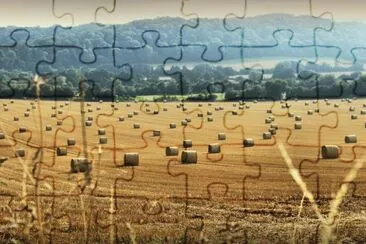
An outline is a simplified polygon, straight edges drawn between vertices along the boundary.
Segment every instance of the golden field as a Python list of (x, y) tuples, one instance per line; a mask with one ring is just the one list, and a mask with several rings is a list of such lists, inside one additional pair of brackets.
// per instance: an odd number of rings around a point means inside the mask
[[(241, 105), (237, 102), (203, 103), (184, 103), (184, 110), (176, 103), (121, 103), (102, 102), (1, 100), (0, 132), (6, 136), (0, 140), (0, 155), (4, 160), (0, 167), (0, 238), (6, 242), (44, 242), (67, 243), (73, 242), (110, 243), (136, 242), (173, 243), (207, 242), (212, 243), (302, 243), (333, 242), (361, 242), (366, 240), (365, 225), (366, 174), (362, 159), (366, 149), (365, 116), (362, 112), (365, 101), (359, 99), (347, 101), (335, 100), (312, 102), (298, 101), (278, 102), (249, 102)], [(183, 140), (192, 140), (193, 146), (187, 150), (197, 151), (197, 164), (182, 164)], [(90, 160), (89, 171), (82, 173), (71, 173), (70, 159), (83, 157)], [(323, 159), (320, 152), (323, 145), (337, 145), (341, 151), (338, 159)], [(125, 153), (139, 153), (139, 166), (124, 166)], [(291, 172), (278, 146), (283, 144), (291, 159), (294, 167)], [(270, 140), (264, 140), (262, 135), (271, 125), (279, 127)], [(179, 148), (179, 156), (165, 156), (165, 147), (175, 146)], [(208, 153), (208, 145), (219, 142), (221, 153)], [(106, 144), (99, 144), (98, 129), (105, 129)], [(357, 143), (345, 143), (344, 136), (357, 134)], [(243, 139), (254, 139), (254, 147), (243, 147)], [(24, 149), (25, 157), (15, 157), (16, 149)], [(67, 149), (67, 155), (57, 156), (57, 148)], [(227, 140), (218, 140), (218, 133), (225, 133)], [(67, 145), (68, 138), (75, 138), (76, 145)], [(302, 128), (295, 131), (294, 126), (296, 122), (301, 123)], [(187, 126), (181, 125), (181, 120), (191, 119)], [(264, 123), (269, 116), (274, 116), (271, 123)], [(302, 181), (311, 194), (304, 194), (304, 187)], [(176, 123), (176, 128), (170, 128), (169, 123)], [(308, 110), (320, 110), (309, 115)], [(301, 116), (301, 121), (295, 121), (295, 116)], [(20, 132), (19, 127), (25, 127), (26, 132)], [(160, 135), (154, 136), (153, 131), (160, 131)], [(29, 118), (24, 115), (29, 108)], [(357, 115), (357, 119), (351, 119), (351, 115)], [(138, 124), (141, 128), (134, 128), (134, 124)], [(89, 127), (84, 123), (92, 121)], [(351, 105), (356, 110), (350, 111)], [(333, 202), (336, 197), (340, 202)]]

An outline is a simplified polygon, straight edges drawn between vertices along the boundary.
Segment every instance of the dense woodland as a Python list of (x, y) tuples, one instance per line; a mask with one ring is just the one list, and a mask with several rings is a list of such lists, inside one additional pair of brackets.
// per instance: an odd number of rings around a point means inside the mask
[[(226, 100), (301, 98), (362, 96), (366, 91), (362, 92), (366, 78), (361, 74), (363, 67), (360, 62), (346, 66), (333, 66), (323, 63), (312, 64), (280, 61), (273, 69), (256, 69), (244, 68), (239, 71), (222, 64), (227, 61), (238, 62), (244, 58), (267, 59), (275, 60), (279, 57), (291, 60), (313, 59), (318, 55), (334, 59), (337, 54), (352, 61), (361, 61), (348, 56), (348, 52), (339, 53), (339, 50), (348, 50), (357, 45), (356, 40), (366, 39), (366, 24), (350, 23), (337, 23), (331, 32), (322, 31), (314, 32), (314, 26), (328, 27), (331, 23), (327, 20), (321, 20), (302, 16), (296, 17), (289, 15), (268, 15), (244, 20), (230, 19), (224, 24), (220, 19), (202, 19), (195, 28), (196, 20), (186, 20), (179, 18), (164, 18), (136, 21), (127, 24), (111, 26), (92, 24), (69, 28), (56, 26), (45, 28), (25, 28), (5, 27), (0, 29), (0, 97), (35, 97), (35, 87), (31, 79), (37, 72), (45, 82), (40, 86), (42, 98), (69, 98), (79, 96), (81, 88), (86, 90), (86, 99), (109, 99), (129, 100), (139, 96), (153, 95), (158, 99), (178, 100), (182, 98), (194, 100), (214, 100), (217, 93), (224, 93)], [(308, 46), (314, 34), (319, 38), (317, 50)], [(291, 23), (291, 30), (278, 30), (284, 23)], [(330, 72), (346, 72), (352, 75), (333, 76)], [(242, 42), (246, 46), (241, 57), (241, 49), (236, 46)], [(351, 33), (354, 38), (350, 39), (343, 33)], [(263, 74), (272, 76), (264, 79)]]

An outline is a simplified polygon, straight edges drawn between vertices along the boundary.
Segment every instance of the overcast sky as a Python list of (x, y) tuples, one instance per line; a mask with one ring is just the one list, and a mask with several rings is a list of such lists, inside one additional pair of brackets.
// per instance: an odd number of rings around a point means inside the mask
[[(71, 25), (70, 18), (57, 19), (52, 13), (52, 0), (1, 0), (0, 17), (0, 26), (16, 25), (19, 26), (49, 26), (54, 24)], [(116, 9), (111, 15), (103, 11), (99, 11), (98, 22), (111, 23), (124, 23), (139, 19), (153, 18), (161, 16), (178, 16), (183, 17), (180, 11), (181, 0), (117, 0)], [(312, 0), (313, 10), (314, 14), (318, 15), (326, 11), (332, 12), (336, 20), (357, 21), (365, 21), (366, 17), (366, 0)], [(253, 16), (274, 13), (288, 13), (296, 15), (309, 15), (309, 0), (247, 0), (247, 16)], [(244, 0), (191, 0), (186, 2), (184, 11), (187, 13), (196, 13), (201, 17), (212, 17), (223, 18), (226, 14), (231, 13), (242, 14), (244, 6)], [(55, 11), (58, 16), (69, 12), (73, 14), (76, 25), (93, 22), (95, 9), (102, 6), (110, 9), (113, 5), (113, 0), (55, 0)]]

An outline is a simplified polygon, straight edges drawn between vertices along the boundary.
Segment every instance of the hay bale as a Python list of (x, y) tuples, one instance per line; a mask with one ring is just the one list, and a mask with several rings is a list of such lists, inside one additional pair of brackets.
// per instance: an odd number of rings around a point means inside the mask
[(134, 123), (133, 126), (134, 129), (139, 129), (140, 128), (140, 124), (136, 123)]
[(25, 133), (27, 130), (25, 127), (19, 127), (19, 133)]
[(67, 141), (67, 145), (70, 146), (76, 145), (76, 141), (75, 138), (68, 138)]
[(168, 108), (164, 107), (163, 110), (164, 111), (168, 111)]
[(266, 118), (265, 120), (265, 124), (268, 124), (272, 123), (272, 119), (270, 118)]
[(51, 131), (52, 130), (52, 126), (48, 125), (46, 125), (45, 130), (47, 131)]
[(0, 137), (1, 141), (3, 139), (5, 139), (5, 134), (4, 133), (0, 133)]
[(103, 136), (102, 135), (99, 139), (99, 143), (102, 144), (107, 144), (107, 137)]
[(212, 143), (214, 144), (209, 144), (208, 147), (208, 153), (220, 153), (221, 151), (221, 149), (220, 144), (216, 143)]
[(67, 148), (65, 147), (57, 147), (56, 152), (57, 156), (66, 156), (67, 154)]
[(169, 125), (170, 129), (172, 129), (176, 128), (176, 124), (174, 123), (170, 123)]
[(14, 104), (14, 101), (12, 100), (9, 102), (12, 104)]
[(14, 121), (19, 121), (19, 117), (15, 116), (14, 117)]
[(349, 109), (350, 113), (351, 112), (355, 111), (355, 107), (354, 106), (350, 106)]
[(56, 116), (55, 112), (54, 114), (53, 112), (51, 115), (51, 118), (55, 118)]
[(85, 126), (89, 127), (92, 126), (92, 121), (85, 121)]
[(10, 110), (8, 108), (4, 108), (4, 112), (6, 112)]
[(127, 102), (126, 107), (131, 107), (131, 105), (132, 104), (128, 103)]
[(98, 131), (98, 135), (105, 135), (106, 133), (105, 129), (103, 128), (99, 128)]
[(207, 115), (210, 116), (212, 115), (212, 112), (211, 111), (207, 111)]
[(63, 114), (63, 111), (59, 110), (58, 113), (59, 115)]
[(226, 134), (224, 133), (218, 133), (218, 140), (226, 140)]
[(251, 138), (247, 138), (243, 140), (243, 146), (246, 147), (253, 147), (254, 145), (254, 140)]
[(285, 104), (282, 104), (281, 107), (282, 109), (286, 109), (287, 108)]
[(215, 107), (215, 111), (219, 111), (220, 110), (219, 107)]
[(300, 123), (296, 123), (295, 122), (294, 127), (296, 130), (302, 129), (302, 124)]
[(0, 157), (0, 166), (6, 161), (8, 160), (8, 157)]
[(352, 120), (354, 120), (358, 119), (358, 116), (356, 114), (352, 114), (351, 117)]
[(92, 165), (92, 162), (85, 158), (74, 158), (72, 159), (71, 160), (71, 165), (70, 163), (71, 169), (71, 173), (83, 173), (90, 172), (92, 168), (91, 163)]
[(238, 111), (232, 111), (232, 115), (234, 115), (234, 116), (239, 114), (236, 112)]
[(128, 118), (132, 118), (133, 116), (133, 114), (132, 113), (128, 113)]
[(186, 148), (191, 148), (193, 145), (192, 140), (183, 140), (183, 147)]
[(147, 107), (145, 111), (148, 113), (150, 113), (152, 111), (148, 108)]
[(305, 104), (304, 102), (305, 106), (309, 106), (309, 102), (305, 102)]
[(203, 117), (203, 113), (199, 113), (198, 112), (197, 117)]
[(58, 126), (61, 126), (63, 122), (62, 120), (58, 120), (57, 123)]
[(270, 109), (268, 109), (267, 112), (267, 114), (272, 114), (272, 110)]
[(213, 117), (207, 117), (207, 121), (209, 122), (213, 122), (214, 121)]
[(89, 108), (88, 111), (90, 113), (94, 112), (93, 111), (93, 109)]
[(62, 108), (65, 106), (62, 104), (61, 103), (59, 107)]
[(344, 141), (345, 139), (345, 143), (357, 143), (357, 136), (355, 135), (349, 135), (345, 136)]
[(276, 135), (277, 131), (275, 128), (269, 128), (269, 130), (268, 130), (272, 135)]
[(191, 122), (191, 118), (185, 118), (185, 119), (189, 124)]
[(288, 113), (288, 117), (294, 117), (294, 113), (290, 112)]
[(223, 106), (219, 106), (219, 110), (222, 110), (223, 112), (224, 108)]
[(264, 132), (262, 136), (262, 137), (264, 140), (268, 140), (272, 138), (272, 134), (269, 132)]
[(91, 107), (92, 106), (91, 103), (86, 103), (87, 107)]
[(181, 157), (181, 162), (184, 164), (196, 164), (197, 162), (197, 152), (192, 150), (185, 150), (187, 151), (183, 151)]
[(87, 119), (89, 121), (93, 121), (93, 117), (92, 116), (88, 116)]
[(120, 109), (118, 107), (114, 107), (113, 109), (114, 111), (118, 111)]
[(52, 110), (56, 110), (56, 106), (52, 106), (51, 108)]
[(99, 100), (99, 103), (103, 103), (103, 100)]
[(24, 117), (29, 117), (30, 113), (28, 112), (24, 112)]
[(28, 108), (25, 110), (28, 112), (30, 112), (30, 109)]
[(158, 130), (155, 130), (154, 129), (153, 134), (154, 137), (162, 135), (160, 134), (162, 133)]
[(16, 157), (24, 157), (25, 155), (25, 150), (22, 148), (18, 148), (20, 149), (16, 149), (15, 154)]
[(159, 114), (159, 110), (154, 110), (153, 113), (154, 115), (158, 115)]
[(247, 109), (250, 109), (250, 105), (245, 105), (246, 110)]
[(120, 116), (119, 119), (120, 122), (124, 121), (126, 119), (122, 116)]
[(314, 111), (313, 113), (313, 110), (308, 110), (307, 113), (309, 115), (313, 115)]
[(203, 107), (203, 104), (199, 103), (198, 106), (199, 107)]
[(255, 103), (255, 104), (259, 102), (256, 100), (254, 100), (253, 103)]
[(366, 110), (361, 110), (360, 114), (363, 115), (365, 115), (366, 114)]
[(323, 145), (321, 149), (322, 158), (325, 159), (335, 159), (339, 157), (339, 155), (340, 151), (338, 146), (334, 145)]
[(99, 106), (95, 109), (98, 111), (102, 110), (101, 109), (101, 107)]
[(186, 120), (182, 120), (181, 123), (182, 126), (187, 126), (188, 122)]
[(275, 117), (271, 115), (272, 116), (267, 117), (270, 119), (271, 119), (272, 122), (275, 121)]
[(277, 124), (272, 124), (271, 123), (270, 128), (273, 128), (277, 130), (279, 128)]
[(127, 153), (125, 154), (124, 155), (124, 166), (138, 166), (139, 164), (139, 154), (137, 153)]
[(319, 113), (319, 109), (314, 109), (315, 114), (316, 113)]
[(295, 121), (302, 121), (302, 117), (300, 116), (295, 116)]
[(244, 108), (244, 106), (240, 105), (239, 108), (239, 110), (243, 110)]
[(187, 111), (188, 109), (184, 107), (183, 106), (182, 111)]
[(138, 111), (134, 111), (133, 114), (134, 115), (136, 116), (140, 114), (139, 113)]

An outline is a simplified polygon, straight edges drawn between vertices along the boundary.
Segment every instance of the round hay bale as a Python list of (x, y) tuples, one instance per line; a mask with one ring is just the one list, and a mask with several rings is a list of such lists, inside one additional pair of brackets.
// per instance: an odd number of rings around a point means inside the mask
[(238, 115), (238, 112), (236, 111), (232, 111), (232, 115), (235, 115), (233, 116)]
[(209, 122), (213, 122), (214, 120), (214, 118), (212, 117), (207, 117), (207, 121)]
[(65, 106), (69, 106), (70, 103), (69, 102), (65, 102)]
[(140, 128), (140, 124), (136, 123), (134, 123), (133, 126), (134, 129), (139, 129)]
[(34, 110), (37, 108), (34, 104), (32, 107), (33, 111)]
[(275, 128), (269, 128), (269, 130), (268, 130), (272, 135), (276, 135), (277, 131)]
[(350, 113), (351, 112), (355, 111), (355, 107), (354, 106), (350, 106), (349, 109)]
[(91, 107), (92, 106), (91, 103), (86, 103), (87, 107)]
[(51, 115), (51, 118), (55, 118), (56, 116), (55, 112), (54, 114), (53, 112)]
[(176, 124), (174, 123), (170, 123), (169, 126), (170, 129), (172, 129), (176, 128)]
[(63, 111), (59, 110), (58, 113), (59, 115), (63, 114)]
[(285, 104), (282, 104), (281, 107), (282, 109), (286, 109), (287, 108)]
[(139, 154), (137, 153), (127, 153), (125, 154), (124, 155), (124, 166), (138, 166), (139, 164)]
[(218, 133), (218, 140), (226, 140), (226, 134), (224, 133)]
[(271, 123), (270, 128), (276, 129), (277, 130), (279, 128), (277, 124), (272, 124)]
[(28, 108), (25, 110), (28, 112), (30, 112), (30, 109)]
[(0, 157), (0, 167), (1, 165), (2, 164), (9, 159), (7, 158), (9, 157)]
[(188, 110), (185, 106), (184, 108), (183, 106), (182, 111), (187, 111)]
[(219, 110), (222, 110), (223, 112), (224, 108), (223, 106), (219, 106)]
[(253, 101), (254, 105), (255, 104), (259, 102), (256, 100)]
[(271, 115), (272, 116), (267, 117), (270, 119), (271, 119), (272, 122), (275, 121), (275, 117)]
[(128, 118), (132, 118), (133, 116), (133, 114), (132, 113), (128, 113)]
[(148, 113), (150, 113), (152, 111), (148, 108), (147, 107), (145, 111)]
[(119, 119), (120, 122), (124, 121), (126, 119), (122, 116), (120, 116)]
[(164, 107), (166, 108), (163, 108), (163, 111), (168, 111), (168, 108)]
[(99, 128), (98, 131), (98, 135), (105, 135), (106, 133), (105, 129), (103, 128)]
[(126, 107), (131, 107), (131, 105), (132, 104), (128, 103), (127, 102)]
[(339, 108), (339, 104), (335, 103), (337, 104), (334, 104), (334, 108)]
[(304, 102), (305, 106), (309, 106), (309, 102), (305, 102), (305, 104)]
[(203, 107), (203, 104), (199, 103), (198, 106), (199, 107)]
[(272, 134), (269, 132), (264, 132), (262, 136), (262, 137), (264, 140), (268, 140), (272, 138)]
[(67, 145), (70, 146), (76, 145), (76, 141), (75, 138), (68, 138), (67, 141)]
[(14, 121), (19, 121), (19, 117), (15, 116), (14, 117)]
[(99, 103), (103, 103), (103, 100), (99, 100)]
[(154, 110), (153, 113), (154, 115), (158, 115), (159, 113), (159, 111), (158, 110)]
[(302, 121), (302, 117), (300, 116), (295, 116), (295, 121)]
[(296, 130), (302, 129), (302, 124), (300, 123), (296, 123), (295, 122), (294, 127)]
[(30, 113), (28, 112), (24, 112), (24, 116), (27, 117), (29, 117)]
[(239, 108), (239, 110), (243, 110), (244, 108), (244, 106), (240, 105)]
[(177, 107), (179, 110), (180, 106), (181, 105), (176, 105), (176, 109)]
[(25, 127), (19, 127), (19, 133), (25, 133), (27, 130)]
[(7, 107), (7, 103), (6, 105), (4, 102), (3, 107)]
[(319, 109), (314, 109), (315, 114), (316, 113), (319, 113)]
[(221, 149), (220, 144), (216, 143), (212, 143), (214, 144), (209, 144), (208, 147), (208, 153), (220, 153), (221, 151)]
[(212, 103), (208, 103), (208, 106), (212, 106)]
[(62, 108), (65, 106), (62, 104), (61, 103), (59, 107)]
[(267, 112), (267, 114), (272, 114), (272, 110), (270, 109), (268, 109)]
[(182, 120), (181, 123), (182, 126), (187, 126), (188, 122), (186, 120)]
[(161, 135), (161, 132), (158, 130), (154, 130), (153, 132), (153, 136), (156, 137)]
[(187, 151), (183, 151), (181, 157), (181, 162), (184, 164), (196, 164), (197, 162), (197, 152), (192, 150), (185, 150)]
[(207, 111), (207, 115), (210, 116), (212, 115), (212, 112), (211, 111)]
[(238, 105), (235, 103), (233, 103), (232, 106), (235, 107)]
[(70, 163), (71, 169), (71, 173), (83, 173), (90, 172), (92, 168), (92, 162), (85, 158), (74, 158), (72, 159), (71, 160), (71, 165)]
[(189, 124), (191, 122), (191, 118), (185, 118), (185, 119)]
[(61, 126), (63, 122), (62, 120), (58, 120), (57, 123), (58, 126)]
[(12, 104), (14, 104), (14, 101), (12, 100), (9, 102)]
[(288, 113), (288, 117), (294, 117), (294, 113), (290, 112)]
[(357, 136), (355, 135), (346, 135), (344, 139), (345, 141), (345, 143), (357, 143)]
[(48, 125), (47, 124), (45, 130), (47, 131), (51, 131), (52, 130), (52, 126)]
[(4, 108), (4, 112), (6, 112), (10, 110), (8, 108)]
[(243, 146), (246, 147), (253, 147), (254, 145), (254, 140), (251, 138), (247, 138), (243, 140)]
[(203, 113), (199, 113), (198, 112), (197, 117), (203, 117)]
[(193, 145), (192, 140), (183, 140), (183, 147), (186, 148), (191, 148)]
[(215, 111), (219, 111), (220, 110), (219, 107), (215, 107)]
[(102, 110), (101, 109), (101, 107), (99, 106), (95, 109), (98, 111)]
[(65, 147), (57, 147), (56, 152), (57, 156), (66, 156), (67, 154), (67, 148)]
[(93, 117), (92, 116), (88, 116), (87, 119), (89, 121), (93, 121)]
[(352, 114), (351, 117), (352, 120), (354, 120), (358, 119), (358, 116), (356, 114)]
[(99, 144), (107, 144), (107, 137), (103, 136), (102, 135), (99, 139)]
[(308, 110), (307, 113), (309, 115), (313, 115), (314, 111), (313, 113), (313, 110)]
[(321, 149), (322, 158), (325, 159), (335, 159), (339, 157), (339, 153), (340, 151), (338, 146), (334, 145), (323, 145)]
[(88, 111), (90, 113), (94, 112), (93, 111), (93, 109), (89, 108)]
[(56, 110), (57, 107), (56, 106), (52, 106), (51, 108), (52, 110)]
[(166, 147), (165, 154), (167, 156), (177, 156), (179, 153), (179, 151), (178, 147)]
[(1, 141), (3, 139), (5, 139), (5, 134), (4, 133), (0, 133), (0, 137)]
[(136, 116), (140, 114), (139, 113), (138, 111), (134, 111), (133, 114), (134, 115)]
[(15, 154), (16, 157), (24, 157), (25, 155), (25, 150), (22, 148), (18, 148), (20, 149), (16, 149)]
[(366, 110), (361, 110), (360, 114), (363, 115), (365, 115), (366, 114)]
[(272, 119), (270, 118), (266, 118), (265, 120), (265, 124), (268, 124), (272, 123)]
[(85, 126), (89, 127), (92, 126), (92, 121), (85, 121)]
[(250, 109), (250, 105), (245, 105), (246, 110), (247, 109)]

